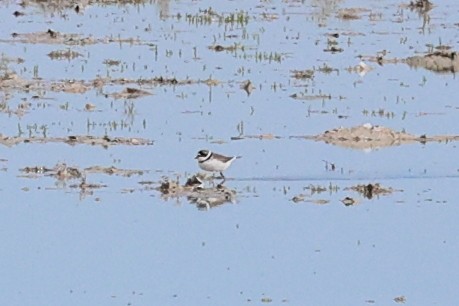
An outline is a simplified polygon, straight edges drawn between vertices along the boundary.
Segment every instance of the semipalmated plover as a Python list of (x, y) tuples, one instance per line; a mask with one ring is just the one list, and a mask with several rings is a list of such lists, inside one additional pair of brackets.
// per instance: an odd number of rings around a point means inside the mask
[(219, 172), (222, 178), (225, 178), (223, 173), (232, 163), (236, 159), (241, 157), (238, 156), (229, 157), (215, 153), (209, 150), (200, 150), (197, 154), (195, 158), (198, 162), (199, 167), (203, 170), (211, 172)]

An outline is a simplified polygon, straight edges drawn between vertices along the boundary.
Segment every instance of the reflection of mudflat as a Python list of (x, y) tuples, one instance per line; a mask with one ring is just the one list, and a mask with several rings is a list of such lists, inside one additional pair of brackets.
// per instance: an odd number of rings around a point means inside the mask
[(166, 178), (157, 189), (161, 192), (163, 198), (167, 199), (172, 198), (177, 198), (186, 197), (191, 204), (195, 204), (197, 208), (206, 210), (226, 203), (234, 203), (236, 198), (236, 191), (228, 188), (221, 183), (215, 186), (205, 187), (201, 180), (196, 176), (192, 176), (183, 186), (177, 181), (170, 181)]

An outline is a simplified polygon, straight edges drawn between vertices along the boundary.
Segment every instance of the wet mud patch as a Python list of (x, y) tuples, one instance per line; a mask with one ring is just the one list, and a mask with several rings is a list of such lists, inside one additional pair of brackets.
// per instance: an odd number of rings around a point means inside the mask
[(406, 59), (406, 63), (413, 68), (423, 68), (434, 72), (441, 73), (454, 73), (459, 71), (459, 59), (458, 55), (456, 51), (441, 50), (422, 56), (416, 56), (410, 57)]
[(50, 168), (43, 166), (36, 166), (26, 167), (19, 170), (24, 174), (20, 177), (33, 178), (44, 176), (54, 177), (59, 180), (79, 179), (83, 177), (83, 172), (79, 168), (67, 166), (65, 163), (62, 163)]
[(64, 50), (59, 50), (53, 51), (47, 54), (49, 58), (50, 58), (53, 60), (70, 60), (78, 58), (83, 56), (82, 54), (75, 51), (69, 50), (71, 49), (68, 49)]
[(97, 173), (127, 177), (132, 177), (130, 176), (136, 175), (140, 176), (149, 171), (145, 170), (141, 170), (125, 169), (120, 169), (113, 166), (109, 167), (96, 166), (92, 166), (84, 169), (85, 173)]
[(417, 0), (413, 1), (410, 1), (410, 3), (403, 5), (402, 6), (402, 7), (406, 7), (412, 10), (415, 10), (422, 14), (427, 12), (433, 8), (433, 4), (428, 0)]
[(310, 196), (306, 194), (298, 194), (291, 198), (291, 201), (295, 203), (306, 202), (314, 204), (321, 205), (329, 204), (330, 202), (330, 200), (324, 199), (315, 199), (307, 198)]
[(386, 127), (368, 124), (363, 125), (349, 128), (340, 127), (332, 130), (328, 130), (321, 134), (314, 136), (304, 136), (305, 139), (312, 139), (318, 141), (323, 141), (330, 144), (353, 149), (368, 150), (418, 142), (424, 144), (428, 142), (438, 142), (459, 141), (459, 135), (438, 135), (434, 136), (420, 135), (419, 136), (408, 133), (404, 131), (396, 131)]
[[(92, 174), (104, 174), (112, 176), (130, 177), (134, 175), (140, 176), (149, 171), (144, 170), (121, 169), (111, 166), (112, 167), (94, 166), (83, 168), (69, 166), (64, 163), (58, 163), (54, 167), (38, 166), (29, 166), (18, 170), (22, 173), (19, 177), (33, 179), (48, 177), (55, 179), (55, 187), (46, 187), (45, 190), (56, 189), (61, 189), (68, 186), (69, 188), (78, 190), (80, 194), (80, 199), (94, 194), (94, 190), (109, 187), (108, 185), (101, 183), (90, 183), (88, 177)], [(100, 197), (95, 200), (99, 201)]]
[(416, 69), (421, 68), (440, 74), (451, 73), (453, 74), (459, 70), (459, 59), (457, 51), (452, 51), (450, 46), (441, 45), (434, 48), (432, 48), (437, 50), (423, 55), (417, 55), (406, 58), (386, 58), (387, 51), (385, 50), (375, 55), (361, 55), (360, 58), (362, 60), (359, 65), (347, 69), (349, 72), (354, 71), (358, 72), (362, 77), (368, 72), (374, 69), (373, 67), (369, 66), (362, 61), (365, 61), (374, 62), (381, 66), (388, 64), (393, 64), (404, 63), (411, 67)]
[[(338, 197), (343, 205), (348, 206), (354, 206), (362, 203), (363, 200), (367, 200), (378, 199), (382, 196), (388, 196), (392, 195), (396, 192), (403, 192), (403, 190), (384, 186), (379, 183), (360, 184), (353, 186), (343, 188), (337, 185), (330, 183), (329, 186), (323, 186), (319, 185), (317, 186), (311, 185), (303, 188), (302, 192), (293, 196), (290, 201), (296, 204), (303, 202), (319, 205), (329, 204)], [(349, 191), (358, 192), (363, 199), (352, 197), (346, 194)]]
[(308, 69), (304, 70), (294, 70), (290, 71), (291, 73), (291, 77), (297, 79), (304, 80), (313, 79), (315, 71), (311, 69)]
[(168, 178), (164, 178), (156, 190), (160, 192), (162, 198), (166, 200), (175, 199), (186, 198), (191, 204), (196, 205), (197, 208), (201, 210), (205, 210), (219, 206), (228, 203), (235, 203), (237, 192), (233, 189), (231, 189), (223, 185), (224, 181), (214, 186), (206, 186), (204, 185), (202, 176), (198, 175), (194, 175), (183, 184), (180, 184), (179, 180), (172, 180)]
[(239, 46), (236, 44), (228, 46), (217, 45), (213, 45), (208, 47), (208, 49), (218, 52), (226, 51), (231, 52), (233, 52), (239, 49), (243, 50), (245, 49), (241, 46)]
[[(306, 202), (318, 205), (322, 205), (329, 204), (331, 200), (326, 198), (326, 195), (330, 196), (336, 193), (341, 189), (336, 185), (330, 183), (328, 186), (322, 185), (314, 185), (310, 184), (310, 185), (303, 188), (303, 192), (292, 197), (290, 200), (294, 203)], [(314, 196), (319, 196), (319, 198), (314, 198)]]
[[(185, 85), (204, 84), (208, 86), (216, 86), (221, 82), (211, 78), (202, 80), (198, 79), (183, 79), (169, 78), (161, 76), (147, 79), (137, 79), (101, 77), (91, 80), (60, 80), (52, 82), (48, 82), (38, 79), (33, 79), (29, 80), (23, 78), (14, 72), (8, 71), (3, 74), (0, 78), (0, 89), (4, 91), (19, 91), (28, 92), (32, 91), (40, 93), (47, 90), (55, 92), (60, 92), (80, 94), (95, 89), (100, 89), (108, 85), (134, 85), (141, 86), (145, 85), (154, 86), (163, 85), (176, 86)], [(135, 88), (127, 87), (122, 92), (111, 94), (107, 94), (107, 96), (112, 96), (116, 98), (137, 98), (152, 94), (150, 92)]]
[(113, 166), (109, 167), (97, 166), (93, 166), (82, 169), (78, 167), (73, 167), (68, 165), (64, 163), (60, 163), (51, 168), (44, 166), (34, 166), (26, 167), (19, 170), (23, 173), (20, 177), (33, 178), (44, 176), (47, 176), (55, 178), (59, 180), (81, 179), (85, 177), (89, 174), (101, 174), (114, 175), (126, 177), (130, 177), (134, 175), (142, 175), (148, 171), (144, 170), (122, 169), (117, 168)]
[(250, 80), (246, 80), (241, 83), (240, 88), (246, 92), (249, 97), (250, 95), (255, 88), (255, 87), (251, 81)]
[(39, 143), (43, 144), (50, 143), (65, 143), (71, 145), (83, 144), (97, 146), (107, 147), (115, 145), (152, 145), (153, 141), (147, 139), (139, 138), (117, 137), (101, 136), (103, 137), (93, 136), (79, 135), (75, 135), (64, 137), (23, 137), (17, 136), (13, 137), (2, 135), (0, 133), (0, 144), (10, 147), (22, 143)]
[[(379, 149), (379, 148), (402, 145), (402, 144), (419, 143), (425, 144), (429, 142), (442, 142), (459, 141), (459, 135), (441, 135), (427, 136), (426, 134), (420, 135), (416, 135), (410, 134), (404, 131), (398, 131), (382, 126), (367, 124), (348, 128), (342, 127), (329, 130), (317, 135), (307, 136), (290, 136), (289, 139), (302, 139), (319, 141), (347, 148), (365, 150)], [(282, 139), (286, 138), (268, 133), (267, 134), (251, 135), (240, 135), (231, 137), (231, 140), (257, 139), (264, 140), (269, 140)]]
[(312, 137), (316, 140), (339, 146), (356, 149), (373, 149), (398, 145), (405, 143), (410, 143), (414, 142), (418, 139), (416, 136), (403, 132), (398, 132), (388, 128), (380, 126), (373, 126), (370, 124), (364, 124), (364, 125), (348, 128), (341, 127), (336, 129), (328, 130), (323, 133)]
[(265, 133), (267, 134), (249, 135), (242, 135), (231, 137), (231, 140), (236, 140), (251, 139), (268, 140), (279, 139), (283, 138), (281, 136), (277, 136), (273, 134), (269, 133)]
[(209, 25), (213, 23), (222, 24), (237, 24), (241, 26), (245, 26), (249, 21), (249, 14), (243, 10), (239, 10), (235, 12), (226, 13), (222, 12), (218, 12), (210, 7), (207, 9), (203, 9), (198, 12), (200, 13), (192, 14), (186, 14), (185, 17), (188, 23), (196, 25), (202, 25), (206, 24)]
[(96, 38), (89, 36), (85, 37), (79, 34), (67, 33), (63, 33), (50, 29), (46, 30), (48, 31), (42, 32), (20, 33), (13, 32), (11, 35), (12, 39), (0, 39), (0, 43), (13, 43), (36, 44), (63, 45), (67, 45), (72, 46), (77, 45), (81, 46), (98, 44), (119, 43), (128, 43), (131, 45), (150, 44), (147, 42), (143, 42), (136, 38), (126, 38), (112, 37)]
[[(104, 184), (94, 183), (89, 183), (87, 180), (86, 172), (78, 167), (69, 166), (64, 163), (61, 163), (51, 168), (43, 166), (36, 166), (26, 167), (19, 170), (22, 174), (18, 177), (29, 178), (35, 178), (50, 177), (56, 180), (55, 187), (46, 187), (45, 190), (51, 190), (60, 189), (68, 186), (70, 189), (79, 189), (80, 199), (93, 194), (95, 189), (100, 189), (108, 186)], [(67, 185), (68, 183), (76, 180), (78, 182)]]
[(111, 96), (115, 98), (116, 99), (133, 99), (142, 97), (146, 96), (151, 95), (151, 93), (147, 91), (129, 87), (128, 87), (123, 90), (123, 91), (116, 93), (111, 94), (108, 96)]
[(395, 192), (400, 192), (404, 190), (397, 190), (390, 187), (385, 187), (381, 185), (378, 183), (370, 183), (368, 184), (362, 184), (346, 188), (343, 190), (351, 190), (357, 192), (363, 196), (364, 198), (371, 199), (374, 197), (384, 196), (389, 195)]
[(343, 8), (345, 9), (340, 9), (338, 12), (337, 17), (344, 20), (356, 20), (362, 18), (362, 15), (365, 13), (372, 12), (368, 9), (360, 8)]
[(290, 97), (296, 100), (312, 101), (315, 100), (324, 101), (333, 99), (332, 98), (332, 96), (328, 94), (320, 94), (312, 95), (301, 93), (295, 93), (291, 95), (290, 96)]

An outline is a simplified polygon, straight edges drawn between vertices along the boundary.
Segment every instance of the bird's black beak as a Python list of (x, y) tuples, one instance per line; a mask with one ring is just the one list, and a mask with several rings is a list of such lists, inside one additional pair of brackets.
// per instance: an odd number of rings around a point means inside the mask
[(198, 155), (193, 159), (198, 159), (199, 157), (199, 155)]

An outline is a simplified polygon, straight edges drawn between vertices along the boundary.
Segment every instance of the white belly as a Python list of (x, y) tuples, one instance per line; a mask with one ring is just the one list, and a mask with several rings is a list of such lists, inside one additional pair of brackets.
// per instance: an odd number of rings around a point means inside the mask
[(233, 162), (234, 158), (233, 159), (225, 163), (222, 162), (218, 160), (212, 159), (202, 163), (198, 163), (200, 168), (206, 171), (211, 171), (218, 172), (226, 170), (231, 164)]

